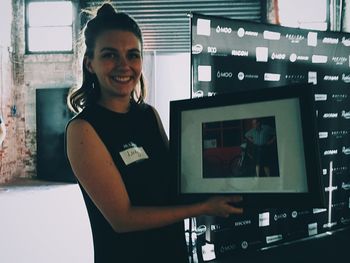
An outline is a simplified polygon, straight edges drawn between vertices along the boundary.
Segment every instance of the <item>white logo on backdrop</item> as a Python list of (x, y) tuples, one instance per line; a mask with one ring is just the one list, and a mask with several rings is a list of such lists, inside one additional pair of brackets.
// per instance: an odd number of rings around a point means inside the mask
[(327, 138), (328, 138), (328, 132), (319, 132), (319, 137), (320, 139)]
[(233, 224), (237, 227), (239, 226), (243, 226), (250, 225), (251, 224), (251, 220), (246, 220), (242, 221), (238, 221)]
[(290, 40), (292, 44), (293, 43), (298, 43), (306, 38), (302, 35), (296, 34), (286, 34), (286, 38)]
[(214, 244), (211, 244), (207, 243), (201, 247), (202, 253), (202, 257), (204, 261), (210, 261), (216, 258), (215, 249), (215, 248)]
[(324, 113), (323, 118), (338, 118), (338, 113)]
[(345, 100), (346, 98), (347, 100), (348, 95), (346, 94), (334, 94), (331, 96), (333, 97), (331, 98), (337, 102), (341, 102)]
[(286, 54), (282, 53), (277, 53), (273, 52), (271, 56), (271, 59), (273, 60), (277, 59), (275, 60), (284, 60), (286, 56)]
[(315, 32), (310, 32), (308, 33), (307, 42), (308, 46), (312, 46), (316, 47), (317, 45), (317, 33)]
[(276, 235), (268, 236), (266, 236), (266, 242), (267, 244), (279, 241), (283, 239), (283, 236), (280, 234)]
[(337, 44), (339, 43), (339, 39), (337, 38), (336, 38), (327, 37), (323, 38), (322, 42), (326, 44)]
[(249, 55), (249, 52), (246, 50), (232, 50), (231, 54), (233, 55), (231, 56), (240, 56), (244, 57)]
[(345, 57), (332, 57), (332, 61), (337, 65), (342, 65), (346, 62), (347, 62), (348, 59)]
[(211, 47), (209, 45), (207, 49), (208, 53), (212, 53), (213, 54), (217, 53), (217, 48), (215, 47)]
[(342, 112), (341, 116), (346, 119), (350, 119), (350, 111), (346, 112), (345, 110), (342, 110)]
[(336, 131), (332, 131), (331, 134), (333, 136), (337, 138), (335, 139), (339, 139), (342, 138), (350, 133), (348, 132), (350, 131), (344, 130), (340, 130)]
[(343, 73), (342, 76), (342, 81), (346, 83), (350, 83), (350, 74), (346, 75)]
[(281, 35), (281, 33), (272, 31), (265, 30), (263, 33), (263, 35), (264, 39), (271, 40), (279, 40)]
[(280, 81), (280, 74), (272, 73), (265, 73), (264, 76), (264, 80), (267, 81)]
[(308, 232), (309, 236), (315, 235), (318, 234), (318, 225), (315, 221), (315, 223), (312, 223), (308, 224)]
[(346, 154), (344, 155), (349, 155), (350, 153), (350, 147), (347, 147), (347, 149), (344, 145), (342, 149), (341, 148), (342, 153)]
[(317, 72), (309, 71), (308, 74), (308, 83), (313, 83), (315, 86), (317, 83)]
[(315, 94), (315, 101), (327, 101), (327, 94)]
[(241, 244), (242, 249), (247, 249), (248, 247), (248, 242), (247, 241), (243, 241)]
[(259, 75), (255, 74), (251, 74), (247, 73), (249, 74), (243, 72), (239, 72), (237, 76), (240, 81), (241, 81), (245, 79), (258, 79), (259, 77)]
[(324, 55), (313, 55), (312, 58), (312, 63), (327, 63), (328, 59), (328, 57)]
[(227, 72), (217, 71), (217, 76), (218, 80), (220, 78), (231, 78), (233, 77), (233, 73), (231, 72)]
[(198, 66), (198, 81), (206, 82), (210, 82), (211, 80), (211, 66), (205, 66), (201, 65), (203, 66)]
[(268, 60), (268, 48), (266, 47), (256, 47), (256, 61), (259, 62), (267, 62)]
[(193, 46), (192, 47), (192, 54), (200, 54), (203, 50), (203, 46), (201, 44), (197, 44)]
[(337, 155), (338, 151), (339, 150), (335, 149), (333, 150), (328, 150), (324, 151), (324, 155)]
[(304, 61), (308, 61), (309, 60), (309, 56), (304, 56), (298, 55), (294, 53), (293, 53), (289, 56), (289, 60), (292, 62), (294, 62), (298, 60)]
[(216, 29), (216, 32), (219, 33), (231, 34), (232, 33), (232, 29), (229, 27), (221, 27), (218, 25)]
[(242, 38), (245, 34), (245, 29), (241, 27), (241, 29), (240, 27), (237, 31), (237, 35)]
[(281, 219), (286, 219), (287, 218), (287, 214), (285, 213), (281, 213), (283, 214), (275, 214), (274, 216), (274, 220), (277, 221)]
[(210, 36), (211, 32), (211, 21), (206, 19), (202, 19), (200, 18), (198, 19), (197, 20), (197, 35), (199, 35)]
[(245, 75), (243, 72), (239, 72), (238, 74), (238, 78), (239, 80), (243, 80)]
[(203, 97), (204, 96), (204, 92), (201, 90), (196, 90), (198, 91), (194, 92), (193, 97), (196, 98)]
[(348, 38), (342, 37), (342, 43), (343, 45), (348, 47), (349, 45), (350, 47), (350, 38)]
[(265, 213), (260, 213), (259, 216), (259, 227), (269, 226), (270, 224), (270, 213), (268, 212), (263, 212)]
[(338, 81), (339, 80), (339, 76), (335, 75), (325, 75), (324, 78), (325, 81)]
[(241, 27), (241, 28), (238, 29), (237, 34), (240, 38), (244, 37), (245, 35), (249, 36), (256, 37), (258, 36), (258, 32), (250, 31), (248, 31)]

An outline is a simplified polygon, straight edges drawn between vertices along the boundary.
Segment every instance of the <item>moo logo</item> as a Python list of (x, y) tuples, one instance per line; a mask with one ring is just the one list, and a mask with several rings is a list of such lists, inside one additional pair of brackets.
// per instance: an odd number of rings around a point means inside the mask
[(233, 77), (233, 73), (231, 72), (224, 72), (218, 71), (217, 74), (217, 78), (231, 78)]
[(228, 27), (222, 27), (218, 26), (216, 29), (216, 32), (219, 33), (231, 34), (232, 33), (232, 29)]

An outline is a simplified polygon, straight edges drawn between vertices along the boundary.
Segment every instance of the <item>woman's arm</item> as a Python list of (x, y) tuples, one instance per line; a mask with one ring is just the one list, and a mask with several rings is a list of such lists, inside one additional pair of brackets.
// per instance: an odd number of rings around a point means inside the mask
[(126, 189), (120, 173), (108, 151), (90, 124), (83, 120), (78, 119), (71, 122), (67, 129), (67, 154), (74, 172), (77, 178), (95, 204), (116, 232), (125, 232), (149, 229), (160, 227), (191, 217), (203, 214), (219, 216), (227, 216), (233, 213), (242, 213), (242, 209), (234, 207), (230, 204), (240, 201), (240, 197), (218, 197), (212, 198), (205, 202), (191, 205), (168, 207), (136, 207), (132, 206)]

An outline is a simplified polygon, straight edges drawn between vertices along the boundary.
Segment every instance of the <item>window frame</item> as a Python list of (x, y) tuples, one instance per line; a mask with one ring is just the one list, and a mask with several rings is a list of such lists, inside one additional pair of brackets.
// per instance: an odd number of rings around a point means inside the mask
[[(76, 26), (77, 17), (76, 12), (77, 14), (77, 5), (76, 0), (26, 0), (25, 3), (25, 20), (24, 18), (25, 24), (24, 23), (25, 33), (25, 53), (26, 55), (35, 54), (73, 54), (75, 51), (75, 47), (74, 43), (76, 38), (77, 32), (77, 24)], [(33, 51), (29, 50), (29, 27), (30, 29), (29, 22), (29, 4), (32, 3), (36, 3), (39, 2), (71, 2), (72, 6), (72, 15), (73, 13), (72, 20), (71, 28), (72, 30), (72, 46), (71, 50), (51, 50)]]
[[(324, 24), (326, 28), (323, 29), (319, 28), (315, 28), (306, 26), (308, 23), (308, 21), (303, 21), (303, 20), (298, 22), (297, 26), (289, 25), (291, 24), (282, 23), (280, 19), (279, 22), (279, 23), (281, 26), (290, 27), (308, 30), (328, 31), (330, 31), (330, 8), (330, 0), (324, 0), (326, 9), (325, 12), (325, 20), (323, 21), (314, 21), (315, 23)], [(280, 10), (278, 11), (279, 15), (279, 20), (281, 15)], [(278, 1), (280, 5), (280, 0), (278, 0)], [(279, 4), (279, 8), (281, 8), (280, 6)]]

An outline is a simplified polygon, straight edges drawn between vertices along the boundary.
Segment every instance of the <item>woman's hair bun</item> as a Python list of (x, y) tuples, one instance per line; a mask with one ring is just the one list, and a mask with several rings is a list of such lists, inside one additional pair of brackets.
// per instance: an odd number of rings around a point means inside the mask
[(97, 14), (98, 17), (103, 16), (101, 17), (110, 16), (116, 14), (116, 12), (114, 8), (111, 4), (107, 3), (104, 4), (98, 9)]

